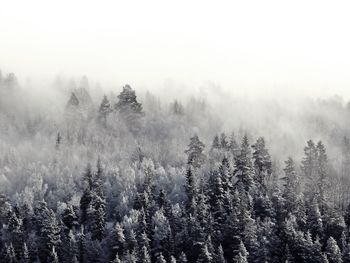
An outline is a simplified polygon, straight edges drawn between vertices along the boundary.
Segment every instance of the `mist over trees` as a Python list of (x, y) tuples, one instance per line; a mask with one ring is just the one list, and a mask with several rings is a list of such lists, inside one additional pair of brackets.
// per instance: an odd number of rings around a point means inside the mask
[[(149, 92), (143, 93), (128, 84), (104, 94), (100, 87), (93, 87), (85, 76), (77, 85), (74, 81), (56, 81), (50, 90), (37, 94), (21, 85), (14, 74), (0, 74), (0, 243), (1, 262), (61, 262), (65, 263), (120, 262), (211, 262), (215, 263), (234, 262), (350, 262), (349, 228), (350, 224), (350, 109), (339, 97), (326, 100), (306, 99), (298, 103), (220, 98), (219, 103), (210, 97), (163, 98)], [(218, 96), (214, 88), (212, 96)]]

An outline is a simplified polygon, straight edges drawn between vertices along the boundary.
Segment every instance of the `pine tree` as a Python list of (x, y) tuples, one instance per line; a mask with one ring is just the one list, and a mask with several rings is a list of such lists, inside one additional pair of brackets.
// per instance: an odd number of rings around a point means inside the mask
[(323, 215), (328, 205), (327, 200), (327, 196), (326, 190), (329, 186), (328, 182), (327, 167), (327, 156), (325, 147), (321, 141), (319, 141), (316, 146), (317, 152), (317, 171), (318, 175), (317, 182), (317, 196), (321, 214)]
[(234, 261), (236, 263), (248, 263), (248, 256), (249, 254), (246, 249), (242, 241), (241, 242), (239, 248), (238, 254), (235, 256)]
[(215, 135), (213, 141), (212, 145), (212, 149), (216, 149), (217, 150), (221, 148), (219, 136), (217, 135)]
[(307, 220), (308, 228), (310, 231), (313, 237), (320, 236), (318, 237), (322, 237), (324, 233), (324, 227), (321, 215), (317, 201), (314, 199), (310, 205), (309, 209), (308, 210), (308, 215)]
[(108, 115), (112, 112), (112, 109), (109, 101), (106, 95), (104, 95), (103, 99), (100, 105), (99, 111), (99, 115), (98, 117), (104, 127), (106, 127), (107, 123), (107, 119)]
[(93, 182), (93, 186), (92, 184), (93, 190), (101, 199), (105, 199), (104, 193), (103, 184), (105, 180), (104, 175), (104, 171), (102, 165), (101, 159), (99, 158), (98, 158), (96, 167), (96, 171), (94, 175)]
[[(162, 209), (156, 211), (152, 219), (153, 233), (152, 237), (153, 243), (152, 247), (155, 254), (161, 253), (165, 253), (169, 251), (170, 251), (171, 230), (170, 225), (168, 220), (165, 216)], [(164, 255), (167, 256), (171, 256), (169, 255)]]
[(185, 192), (187, 196), (187, 201), (185, 207), (186, 205), (186, 210), (188, 213), (193, 215), (196, 207), (196, 203), (197, 191), (196, 183), (194, 174), (190, 166), (187, 170), (186, 177)]
[(159, 253), (156, 260), (156, 263), (166, 263), (166, 261), (162, 253)]
[(73, 228), (72, 227), (77, 225), (78, 216), (77, 215), (72, 205), (68, 204), (62, 215), (62, 221), (69, 230)]
[(221, 133), (220, 138), (220, 145), (223, 150), (228, 150), (229, 148), (229, 142), (227, 140), (227, 135), (226, 137), (225, 133)]
[(190, 144), (188, 145), (188, 149), (184, 152), (188, 155), (188, 159), (187, 163), (193, 167), (196, 168), (200, 168), (201, 166), (204, 162), (206, 158), (206, 157), (203, 153), (205, 146), (200, 140), (198, 136), (196, 135), (194, 135), (194, 136), (190, 138)]
[(90, 164), (88, 164), (85, 172), (83, 175), (83, 179), (84, 187), (83, 194), (80, 200), (80, 223), (82, 224), (86, 224), (87, 222), (87, 217), (88, 209), (90, 205), (92, 198), (93, 179), (93, 175)]
[(110, 242), (111, 248), (112, 258), (114, 258), (116, 254), (122, 255), (126, 246), (126, 242), (125, 238), (124, 231), (123, 227), (117, 222), (112, 232), (112, 234)]
[(223, 187), (220, 174), (216, 172), (211, 172), (211, 174), (209, 180), (209, 191), (211, 210), (213, 216), (215, 221), (216, 226), (216, 230), (219, 230), (223, 223), (226, 219), (226, 212), (224, 206), (225, 197), (225, 193)]
[(132, 132), (137, 132), (139, 128), (140, 124), (140, 118), (145, 115), (144, 114), (141, 103), (138, 102), (136, 97), (135, 92), (130, 86), (131, 85), (124, 85), (123, 90), (118, 96), (119, 101), (118, 102), (115, 106), (116, 111), (119, 112), (126, 122), (127, 126), (129, 127)]
[(234, 173), (237, 178), (236, 186), (238, 187), (240, 191), (244, 191), (246, 193), (250, 193), (251, 190), (253, 186), (253, 176), (252, 172), (251, 153), (249, 148), (249, 144), (247, 135), (246, 134), (243, 138), (241, 147), (241, 151), (239, 155), (235, 158), (235, 162), (236, 168)]
[(233, 156), (234, 157), (238, 156), (239, 152), (239, 145), (237, 143), (236, 138), (234, 133), (232, 132), (231, 136), (229, 138), (229, 145), (230, 151)]
[(70, 98), (67, 103), (66, 109), (68, 109), (68, 110), (77, 108), (79, 105), (79, 101), (75, 93), (73, 92), (72, 91)]
[(41, 261), (46, 262), (47, 259), (55, 246), (57, 249), (61, 243), (61, 237), (60, 228), (54, 212), (50, 209), (48, 209), (45, 202), (40, 202), (35, 209), (37, 228), (37, 234), (39, 239), (37, 245), (38, 243), (38, 251), (39, 257)]
[(225, 258), (223, 249), (221, 245), (222, 244), (220, 244), (217, 250), (216, 256), (215, 257), (215, 261), (213, 262), (218, 263), (226, 263), (226, 259)]
[(171, 104), (171, 112), (176, 115), (184, 115), (184, 108), (180, 102), (176, 100)]
[(304, 155), (305, 155), (302, 161), (302, 168), (301, 166), (302, 171), (307, 183), (305, 187), (305, 198), (306, 196), (308, 201), (312, 200), (315, 196), (317, 191), (316, 183), (317, 177), (317, 150), (315, 144), (312, 140), (308, 140), (310, 141), (307, 141), (307, 145), (304, 149)]
[(330, 237), (327, 241), (326, 252), (328, 259), (329, 263), (342, 263), (342, 257), (341, 252), (337, 244), (337, 243), (333, 237)]
[(266, 188), (266, 178), (270, 177), (270, 176), (272, 172), (272, 164), (270, 155), (267, 150), (265, 146), (265, 141), (263, 137), (260, 137), (252, 147), (254, 149), (253, 154), (253, 160), (255, 171), (255, 176), (257, 184), (257, 185), (262, 193), (263, 194), (265, 194), (267, 189)]
[(123, 87), (123, 91), (118, 95), (119, 101), (115, 106), (115, 108), (119, 111), (123, 113), (128, 112), (130, 111), (134, 113), (141, 114), (142, 112), (142, 106), (141, 104), (137, 102), (137, 98), (135, 94), (135, 91), (130, 87), (131, 86), (127, 84)]
[(105, 200), (100, 197), (96, 195), (93, 195), (90, 208), (88, 211), (88, 215), (90, 224), (88, 225), (90, 232), (91, 230), (92, 238), (93, 240), (97, 239), (97, 240), (101, 241), (104, 236), (105, 232), (105, 225), (106, 211), (106, 207)]
[(148, 247), (144, 246), (141, 249), (139, 258), (139, 262), (142, 263), (151, 263), (151, 259), (147, 248)]
[(282, 195), (285, 201), (285, 209), (287, 213), (293, 213), (298, 209), (297, 204), (298, 206), (298, 200), (300, 197), (300, 184), (298, 176), (295, 169), (295, 165), (293, 160), (290, 156), (286, 162), (285, 160), (285, 165), (286, 165), (284, 169), (285, 177), (281, 178), (284, 182), (284, 187)]
[(207, 244), (203, 243), (205, 244), (202, 244), (200, 253), (196, 262), (199, 263), (211, 263), (213, 259), (213, 258), (208, 249), (208, 248)]

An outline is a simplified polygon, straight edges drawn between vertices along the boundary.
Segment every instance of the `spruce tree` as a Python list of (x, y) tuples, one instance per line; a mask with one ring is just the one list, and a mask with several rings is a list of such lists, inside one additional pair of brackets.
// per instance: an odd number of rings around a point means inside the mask
[(238, 254), (235, 256), (234, 261), (236, 263), (248, 263), (248, 256), (249, 254), (246, 249), (242, 241), (241, 242), (239, 248)]
[(249, 143), (247, 135), (245, 135), (242, 140), (241, 150), (239, 155), (235, 158), (235, 164), (236, 168), (234, 172), (235, 175), (237, 179), (236, 185), (241, 193), (241, 194), (250, 193), (254, 183), (253, 180), (253, 176), (251, 158), (251, 153), (249, 145)]
[(265, 146), (265, 141), (263, 137), (260, 137), (252, 147), (254, 149), (253, 154), (253, 160), (255, 171), (255, 178), (260, 191), (263, 194), (265, 194), (267, 189), (266, 188), (266, 178), (270, 177), (270, 176), (272, 172), (272, 164), (270, 155), (268, 151)]
[(341, 252), (337, 244), (336, 240), (332, 237), (330, 237), (327, 241), (326, 252), (328, 259), (329, 263), (342, 263), (342, 257)]
[(196, 262), (199, 263), (211, 263), (213, 259), (213, 257), (210, 252), (209, 253), (208, 247), (206, 243), (203, 243), (201, 246), (201, 248), (200, 253)]
[(103, 99), (100, 105), (99, 112), (99, 117), (98, 115), (99, 120), (102, 124), (105, 128), (107, 124), (107, 119), (108, 115), (112, 112), (112, 109), (109, 101), (106, 95), (104, 95)]
[(325, 147), (321, 141), (319, 141), (316, 146), (317, 152), (317, 172), (318, 176), (317, 181), (317, 197), (320, 209), (321, 214), (323, 215), (328, 206), (327, 199), (327, 195), (326, 191), (329, 187), (328, 178), (327, 164), (328, 160)]
[(156, 263), (166, 263), (166, 261), (162, 253), (159, 253), (156, 260)]
[(141, 249), (139, 257), (139, 263), (151, 263), (151, 259), (147, 248), (146, 246), (143, 246)]
[(189, 143), (188, 148), (185, 152), (187, 155), (188, 156), (187, 163), (188, 164), (195, 168), (200, 168), (201, 166), (204, 162), (206, 158), (206, 157), (203, 152), (205, 147), (206, 146), (202, 143), (197, 135), (194, 135), (194, 136), (190, 138), (190, 145)]

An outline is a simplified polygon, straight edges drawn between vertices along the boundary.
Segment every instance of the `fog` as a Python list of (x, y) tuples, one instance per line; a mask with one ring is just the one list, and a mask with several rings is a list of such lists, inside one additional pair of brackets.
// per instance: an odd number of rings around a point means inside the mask
[(255, 96), (301, 96), (324, 97), (336, 94), (349, 98), (350, 71), (350, 37), (346, 32), (350, 19), (347, 12), (349, 6), (348, 2), (337, 2), (331, 5), (326, 1), (295, 1), (288, 3), (277, 1), (221, 1), (217, 2), (207, 1), (178, 1), (171, 3), (164, 1), (45, 1), (41, 0), (27, 1), (14, 1), (2, 2), (0, 13), (0, 54), (1, 68), (9, 72), (15, 72), (21, 79), (42, 80), (50, 81), (57, 74), (78, 77), (86, 75), (107, 87), (119, 87), (126, 83), (144, 90), (161, 90), (169, 81), (194, 91), (208, 82), (214, 82), (224, 90), (234, 95), (239, 94)]

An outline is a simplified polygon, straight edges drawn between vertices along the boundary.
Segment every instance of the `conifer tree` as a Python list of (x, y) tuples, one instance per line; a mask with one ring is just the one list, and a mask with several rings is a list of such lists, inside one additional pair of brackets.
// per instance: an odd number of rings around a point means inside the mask
[(196, 207), (196, 203), (197, 191), (195, 177), (193, 172), (191, 166), (187, 169), (186, 177), (185, 192), (187, 196), (186, 209), (189, 214), (194, 214), (195, 209)]
[(316, 146), (317, 152), (317, 172), (318, 176), (317, 181), (317, 196), (321, 214), (323, 215), (328, 205), (327, 200), (327, 196), (326, 189), (327, 189), (329, 185), (328, 181), (327, 166), (327, 156), (325, 147), (321, 141), (319, 141)]
[(200, 140), (198, 136), (196, 135), (194, 135), (194, 136), (190, 138), (190, 144), (188, 145), (188, 149), (184, 152), (186, 153), (188, 157), (187, 162), (188, 164), (195, 168), (200, 168), (201, 166), (204, 162), (206, 158), (206, 157), (203, 153), (205, 146)]
[(337, 244), (336, 240), (332, 237), (330, 237), (327, 241), (326, 252), (328, 259), (329, 263), (342, 263), (342, 257), (341, 252)]
[(112, 258), (114, 258), (116, 254), (122, 255), (126, 246), (126, 242), (125, 238), (124, 231), (123, 227), (117, 222), (112, 232), (111, 241), (110, 239)]
[(104, 95), (103, 99), (100, 105), (99, 111), (99, 115), (98, 117), (104, 127), (106, 127), (107, 123), (107, 119), (108, 115), (112, 112), (112, 109), (109, 101), (106, 95)]
[(240, 192), (241, 191), (245, 191), (240, 194), (249, 193), (250, 193), (251, 190), (253, 186), (253, 178), (252, 169), (251, 156), (251, 152), (249, 148), (249, 144), (247, 134), (243, 137), (240, 154), (235, 158), (235, 162), (236, 168), (234, 172), (236, 177), (237, 177), (236, 187), (238, 187)]
[(123, 90), (118, 96), (119, 101), (118, 102), (115, 106), (116, 111), (119, 112), (126, 122), (127, 126), (129, 127), (132, 132), (137, 132), (139, 128), (140, 124), (140, 118), (145, 115), (144, 114), (141, 103), (137, 102), (137, 97), (134, 90), (128, 84), (123, 87)]
[(90, 164), (88, 164), (85, 172), (83, 175), (83, 180), (84, 186), (83, 194), (80, 200), (80, 222), (81, 224), (85, 224), (87, 220), (87, 217), (88, 209), (90, 205), (92, 198), (93, 177), (93, 175)]
[(310, 141), (307, 141), (307, 145), (304, 149), (304, 157), (302, 161), (302, 171), (305, 179), (307, 183), (306, 182), (305, 191), (305, 196), (309, 202), (311, 200), (315, 197), (317, 190), (316, 184), (315, 180), (317, 179), (317, 150), (315, 144), (312, 140), (308, 140)]
[(78, 222), (78, 217), (72, 205), (68, 204), (64, 211), (62, 215), (62, 221), (68, 229), (69, 230), (71, 230), (73, 226), (76, 226)]
[(246, 249), (242, 241), (241, 242), (239, 248), (238, 254), (235, 256), (234, 261), (234, 262), (239, 263), (248, 263), (248, 256), (249, 254)]
[(139, 262), (142, 263), (151, 263), (151, 259), (147, 248), (148, 247), (144, 246), (141, 249), (139, 258)]
[(226, 263), (226, 259), (225, 258), (223, 249), (221, 245), (222, 244), (220, 244), (217, 250), (216, 256), (215, 257), (215, 261), (213, 262), (218, 263)]
[(212, 149), (216, 149), (216, 150), (220, 149), (221, 145), (220, 144), (220, 140), (218, 135), (215, 135), (213, 141), (212, 145)]
[(266, 192), (266, 178), (270, 176), (272, 172), (271, 170), (272, 168), (272, 164), (270, 155), (267, 150), (265, 146), (265, 141), (263, 137), (260, 137), (252, 147), (254, 149), (253, 154), (253, 160), (255, 171), (255, 178), (260, 191), (264, 195)]
[(208, 249), (208, 247), (206, 243), (203, 243), (201, 246), (201, 248), (200, 253), (196, 262), (199, 263), (211, 263), (213, 259), (212, 255), (211, 254)]
[(162, 253), (159, 253), (156, 260), (156, 263), (166, 263), (166, 261)]
[(221, 133), (220, 138), (220, 147), (224, 150), (228, 150), (229, 148), (229, 142), (227, 141), (227, 137), (225, 133)]

